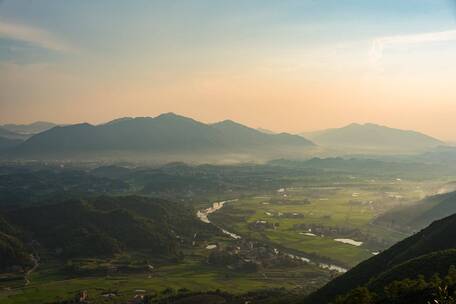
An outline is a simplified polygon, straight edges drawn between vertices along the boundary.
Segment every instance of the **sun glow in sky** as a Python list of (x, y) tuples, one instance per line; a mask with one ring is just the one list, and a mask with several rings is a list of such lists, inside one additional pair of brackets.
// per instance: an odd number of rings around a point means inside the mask
[(418, 130), (443, 139), (456, 139), (456, 22), (454, 0), (281, 0), (221, 1), (217, 0), (159, 1), (92, 1), (0, 0), (0, 123), (45, 120), (61, 123), (89, 122), (98, 123), (125, 116), (152, 116), (171, 111), (206, 122), (212, 122), (229, 118), (254, 127), (261, 127), (278, 131), (298, 132), (340, 126), (353, 122), (374, 122), (394, 127)]

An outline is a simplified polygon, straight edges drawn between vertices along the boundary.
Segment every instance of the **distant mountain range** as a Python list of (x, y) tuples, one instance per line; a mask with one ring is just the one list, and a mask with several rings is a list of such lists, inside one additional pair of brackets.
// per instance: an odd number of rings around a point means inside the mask
[(427, 149), (439, 146), (444, 144), (442, 141), (421, 133), (415, 131), (396, 129), (370, 123), (362, 124), (353, 123), (344, 127), (300, 134), (304, 136), (319, 145), (347, 150), (364, 151), (371, 151), (375, 152), (380, 151), (403, 152), (423, 151)]
[[(304, 300), (303, 303), (322, 304), (330, 303), (336, 297), (360, 286), (364, 286), (376, 293), (379, 298), (385, 297), (385, 286), (395, 281), (407, 279), (417, 279), (420, 274), (428, 279), (437, 272), (444, 276), (451, 265), (455, 265), (456, 257), (456, 214), (433, 223), (425, 229), (414, 235), (398, 243), (387, 250), (361, 263), (343, 275), (334, 279), (325, 286)], [(423, 303), (402, 298), (400, 294), (392, 294), (398, 299), (390, 299), (367, 302), (341, 302), (346, 303)], [(408, 293), (414, 294), (403, 285), (404, 296)], [(416, 295), (420, 295), (417, 288)]]
[(0, 151), (2, 151), (10, 149), (17, 146), (23, 142), (27, 137), (27, 136), (21, 134), (15, 133), (7, 129), (0, 127)]
[(293, 158), (307, 156), (315, 156), (316, 149), (308, 149), (319, 145), (319, 153), (377, 153), (413, 153), (430, 151), (445, 144), (439, 140), (418, 132), (395, 129), (373, 124), (351, 124), (345, 127), (301, 134), (301, 136), (284, 133), (277, 133), (264, 129), (254, 129), (230, 120), (209, 124), (203, 123), (190, 118), (171, 113), (167, 113), (155, 117), (119, 118), (100, 125), (93, 125), (85, 123), (63, 126), (47, 122), (38, 122), (28, 125), (16, 125), (12, 124), (0, 126), (0, 150), (2, 158), (15, 159), (99, 159), (150, 160), (155, 157), (158, 162), (173, 160), (213, 162), (223, 160), (236, 162), (240, 161), (263, 160), (286, 157)]
[(143, 158), (159, 154), (164, 155), (186, 155), (195, 154), (201, 156), (212, 154), (240, 154), (245, 153), (253, 155), (270, 154), (276, 157), (289, 153), (303, 153), (306, 149), (315, 146), (312, 142), (300, 136), (285, 133), (275, 134), (267, 134), (229, 120), (213, 124), (205, 124), (192, 119), (171, 113), (167, 113), (156, 117), (122, 118), (97, 126), (86, 123), (66, 126), (58, 126), (33, 136), (9, 151), (9, 157), (44, 159), (82, 157), (126, 157), (131, 158), (139, 155)]
[(0, 128), (2, 128), (8, 130), (17, 134), (30, 135), (36, 134), (50, 129), (56, 126), (57, 126), (57, 124), (49, 122), (40, 121), (29, 124), (9, 124), (1, 125)]
[(18, 125), (20, 124), (10, 124), (0, 125), (0, 151), (7, 150), (17, 146), (21, 143), (35, 134), (48, 130), (58, 125), (47, 122), (34, 122), (36, 123)]
[(20, 140), (24, 140), (29, 136), (22, 134), (16, 133), (5, 128), (1, 127), (0, 128), (0, 138), (7, 139)]

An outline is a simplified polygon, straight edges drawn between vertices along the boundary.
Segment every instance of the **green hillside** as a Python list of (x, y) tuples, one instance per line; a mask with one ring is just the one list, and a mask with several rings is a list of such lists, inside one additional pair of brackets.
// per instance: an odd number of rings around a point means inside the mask
[(390, 226), (399, 229), (411, 231), (416, 231), (425, 227), (434, 221), (456, 213), (456, 191), (442, 194), (430, 196), (420, 201), (413, 205), (393, 209), (388, 212), (377, 219), (376, 222), (382, 225)]
[(23, 230), (28, 239), (37, 241), (51, 254), (62, 258), (111, 256), (122, 251), (144, 251), (152, 256), (159, 257), (174, 258), (179, 256), (179, 247), (182, 242), (190, 242), (196, 232), (208, 230), (213, 226), (203, 224), (194, 217), (192, 210), (180, 205), (168, 201), (131, 196), (129, 197), (101, 197), (87, 201), (81, 200), (72, 200), (54, 204), (20, 208), (16, 210), (5, 212), (7, 220)]
[(27, 251), (24, 244), (21, 239), (20, 232), (10, 224), (2, 217), (0, 215), (0, 272), (13, 270), (14, 266), (15, 267), (25, 268), (31, 265), (31, 260)]
[(442, 272), (448, 269), (452, 265), (456, 265), (456, 225), (456, 214), (435, 222), (425, 229), (414, 235), (398, 243), (382, 253), (367, 260), (361, 263), (342, 276), (336, 278), (330, 282), (325, 286), (304, 300), (304, 303), (327, 303), (334, 299), (337, 295), (342, 295), (359, 286), (367, 286), (375, 291), (382, 292), (382, 288), (387, 284), (399, 279), (414, 279), (419, 274), (428, 277), (432, 276), (435, 272)]

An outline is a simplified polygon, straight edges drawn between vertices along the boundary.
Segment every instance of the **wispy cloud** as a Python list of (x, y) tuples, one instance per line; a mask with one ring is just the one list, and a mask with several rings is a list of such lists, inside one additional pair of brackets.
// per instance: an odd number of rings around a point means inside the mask
[(73, 51), (75, 49), (64, 41), (58, 38), (51, 33), (45, 30), (39, 28), (33, 27), (27, 25), (5, 22), (0, 20), (0, 38), (6, 38), (14, 40), (26, 42), (36, 46), (54, 51), (63, 52)]
[(456, 30), (447, 30), (449, 31), (432, 32), (407, 35), (388, 36), (384, 37), (377, 38), (373, 40), (369, 56), (370, 60), (372, 64), (378, 64), (382, 58), (385, 49), (396, 46), (407, 45), (415, 45), (436, 42), (456, 41)]

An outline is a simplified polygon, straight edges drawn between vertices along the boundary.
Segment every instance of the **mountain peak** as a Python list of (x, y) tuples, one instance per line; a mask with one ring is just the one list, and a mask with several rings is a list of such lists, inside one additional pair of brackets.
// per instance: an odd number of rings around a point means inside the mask
[(386, 128), (391, 129), (388, 127), (373, 123), (369, 122), (363, 123), (352, 122), (354, 123), (351, 123), (341, 128), (351, 128), (355, 129), (372, 128)]
[(163, 113), (155, 117), (156, 118), (188, 118), (177, 114), (173, 112), (166, 112), (168, 113)]
[(219, 122), (217, 122), (212, 125), (217, 126), (240, 126), (247, 127), (230, 119), (227, 119)]
[(128, 121), (134, 119), (131, 117), (123, 117), (115, 119), (103, 124), (104, 125), (110, 125), (125, 121)]
[(373, 151), (376, 152), (418, 152), (440, 145), (442, 142), (427, 135), (414, 131), (398, 129), (368, 122), (363, 124), (357, 123), (352, 123), (340, 128), (329, 129), (310, 133), (303, 133), (318, 144), (335, 147), (349, 149), (359, 149), (365, 152)]
[(80, 124), (55, 128), (32, 137), (20, 145), (12, 152), (16, 155), (31, 155), (45, 159), (51, 156), (54, 160), (55, 156), (66, 157), (93, 155), (97, 157), (109, 157), (112, 150), (121, 155), (136, 155), (141, 156), (147, 154), (146, 158), (167, 153), (175, 153), (186, 157), (190, 153), (208, 154), (233, 153), (258, 153), (264, 150), (264, 155), (282, 155), (292, 150), (301, 153), (301, 149), (314, 145), (303, 138), (286, 134), (266, 134), (231, 120), (227, 120), (214, 124), (207, 124), (173, 113), (165, 113), (155, 117), (120, 118), (103, 125), (94, 126), (87, 124)]
[(214, 123), (211, 126), (225, 132), (245, 132), (249, 134), (264, 135), (266, 135), (265, 134), (257, 130), (241, 124), (229, 119)]

